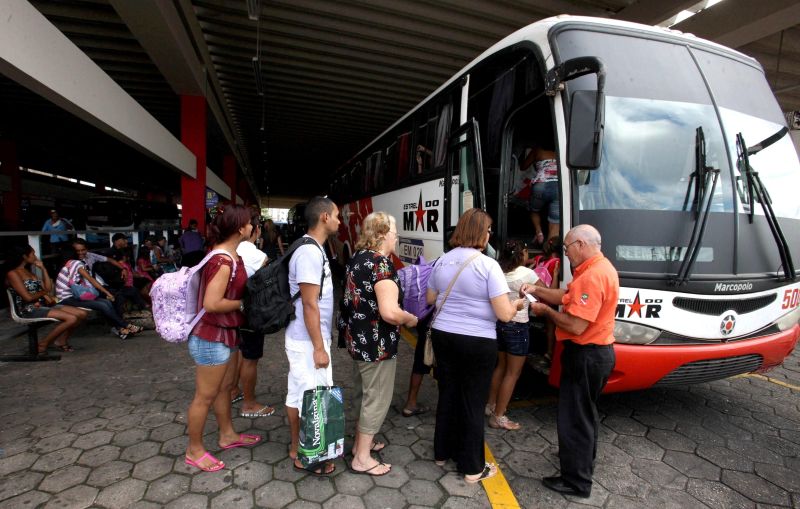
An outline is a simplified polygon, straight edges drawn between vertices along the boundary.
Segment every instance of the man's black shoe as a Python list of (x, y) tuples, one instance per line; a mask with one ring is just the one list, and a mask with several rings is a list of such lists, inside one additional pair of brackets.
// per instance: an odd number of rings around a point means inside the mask
[(560, 476), (554, 476), (552, 477), (546, 477), (542, 479), (543, 484), (548, 488), (563, 494), (584, 498), (589, 498), (592, 491), (581, 491)]

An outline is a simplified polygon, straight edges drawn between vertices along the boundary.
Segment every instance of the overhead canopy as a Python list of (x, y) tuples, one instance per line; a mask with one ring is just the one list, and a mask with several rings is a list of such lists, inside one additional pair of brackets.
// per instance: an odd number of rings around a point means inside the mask
[[(329, 173), (490, 45), (524, 25), (560, 13), (608, 17), (655, 25), (698, 3), (694, 0), (554, 0), (507, 2), (488, 0), (350, 0), (260, 0), (256, 20), (248, 18), (248, 0), (32, 0), (32, 4), (73, 43), (171, 134), (179, 138), (179, 94), (204, 95), (209, 103), (209, 168), (221, 175), (223, 155), (234, 154), (242, 176), (259, 195), (308, 195), (325, 190)], [(164, 163), (142, 149), (123, 145), (89, 123), (61, 110), (57, 102), (26, 90), (28, 85), (9, 75), (0, 78), (0, 137), (25, 138), (19, 151), (21, 164), (36, 167), (62, 166), (73, 172), (104, 174), (114, 159), (136, 185), (145, 187), (150, 179), (137, 177), (136, 171), (163, 176)], [(725, 0), (676, 25), (679, 29), (732, 46), (760, 60), (784, 110), (800, 110), (800, 8), (794, 0), (751, 1)], [(260, 96), (254, 68), (255, 56), (260, 80)], [(173, 186), (176, 177), (165, 178)]]

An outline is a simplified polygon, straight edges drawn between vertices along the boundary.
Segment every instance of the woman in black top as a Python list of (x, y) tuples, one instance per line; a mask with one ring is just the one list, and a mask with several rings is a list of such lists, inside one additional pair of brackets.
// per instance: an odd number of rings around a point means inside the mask
[(379, 432), (392, 398), (396, 368), (396, 358), (399, 339), (399, 326), (415, 327), (418, 319), (412, 314), (400, 309), (403, 298), (398, 277), (390, 257), (394, 253), (397, 242), (396, 219), (384, 212), (373, 212), (364, 219), (359, 240), (355, 246), (356, 252), (347, 264), (345, 278), (340, 328), (344, 331), (346, 345), (355, 362), (354, 371), (356, 386), (355, 401), (361, 404), (351, 467), (354, 472), (378, 476), (387, 474), (392, 466), (373, 459), (370, 453), (382, 449), (386, 444), (373, 442), (374, 435)]

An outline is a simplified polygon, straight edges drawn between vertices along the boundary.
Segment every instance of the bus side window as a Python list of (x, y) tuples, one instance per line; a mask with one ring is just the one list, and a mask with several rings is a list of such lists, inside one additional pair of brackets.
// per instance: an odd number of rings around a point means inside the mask
[(397, 141), (395, 141), (385, 149), (384, 166), (382, 170), (384, 174), (384, 184), (388, 187), (394, 186), (397, 180), (397, 172), (394, 170), (397, 168), (398, 160)]
[(405, 182), (408, 176), (409, 172), (410, 153), (411, 149), (410, 144), (411, 132), (406, 132), (397, 137), (397, 149), (398, 153), (397, 164), (397, 182), (401, 185)]
[(443, 105), (436, 120), (436, 126), (434, 143), (433, 148), (433, 168), (440, 168), (446, 164), (447, 150), (447, 145), (453, 121), (453, 107), (451, 102)]

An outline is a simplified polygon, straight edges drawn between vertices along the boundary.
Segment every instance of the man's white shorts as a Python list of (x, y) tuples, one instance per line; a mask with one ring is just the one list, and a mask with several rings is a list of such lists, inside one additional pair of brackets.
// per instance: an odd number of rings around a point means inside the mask
[(315, 369), (313, 355), (313, 344), (309, 341), (296, 341), (286, 337), (286, 353), (289, 363), (289, 369), (287, 385), (288, 391), (285, 406), (300, 409), (302, 405), (303, 393), (307, 390), (312, 389), (319, 385), (333, 385), (332, 376), (332, 358), (330, 352), (330, 342), (324, 342), (325, 350), (328, 354), (331, 361), (325, 369)]

